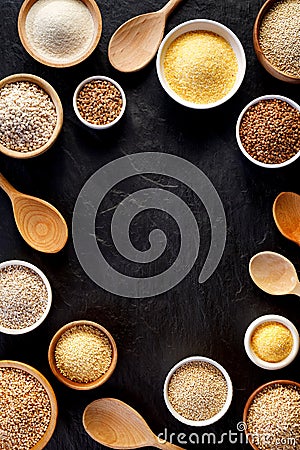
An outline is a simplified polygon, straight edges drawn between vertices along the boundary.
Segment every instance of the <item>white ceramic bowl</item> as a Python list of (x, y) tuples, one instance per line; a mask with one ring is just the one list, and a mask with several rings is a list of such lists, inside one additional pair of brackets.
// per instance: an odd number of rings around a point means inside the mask
[[(247, 354), (251, 361), (259, 367), (269, 370), (276, 370), (281, 369), (289, 365), (295, 358), (299, 350), (299, 335), (297, 330), (293, 323), (284, 317), (279, 315), (266, 315), (258, 318), (251, 323), (246, 331), (244, 339), (244, 344), (245, 350)], [(268, 322), (277, 322), (282, 324), (286, 326), (290, 331), (292, 335), (293, 339), (293, 347), (291, 353), (283, 360), (277, 363), (272, 363), (261, 360), (253, 351), (251, 345), (251, 338), (256, 328), (260, 325)]]
[[(210, 425), (216, 422), (223, 417), (229, 408), (232, 400), (233, 393), (233, 389), (231, 380), (227, 372), (220, 364), (213, 360), (209, 358), (200, 356), (193, 356), (185, 359), (176, 364), (170, 371), (167, 376), (165, 380), (164, 387), (164, 399), (167, 407), (171, 414), (179, 421), (185, 424), (185, 425), (201, 427)], [(168, 386), (171, 378), (177, 369), (187, 363), (194, 362), (196, 361), (205, 362), (209, 363), (219, 369), (223, 375), (226, 381), (228, 390), (227, 397), (226, 401), (223, 407), (219, 413), (207, 420), (199, 421), (188, 420), (182, 416), (174, 409), (169, 400), (168, 395)]]
[[(73, 105), (74, 111), (76, 115), (81, 122), (88, 127), (92, 129), (98, 130), (102, 130), (107, 129), (119, 122), (125, 111), (126, 107), (126, 98), (125, 93), (121, 86), (114, 80), (108, 77), (104, 76), (93, 76), (84, 80), (79, 84), (74, 93), (73, 100)], [(85, 85), (89, 82), (94, 81), (92, 80), (108, 81), (115, 85), (120, 92), (122, 97), (122, 108), (118, 117), (113, 121), (107, 124), (103, 125), (99, 125), (93, 124), (85, 120), (81, 115), (78, 109), (77, 104), (77, 98), (79, 93)]]
[(268, 168), (279, 168), (284, 167), (292, 163), (300, 157), (300, 151), (290, 159), (282, 163), (277, 164), (273, 164), (263, 163), (255, 159), (251, 156), (249, 154), (244, 148), (241, 141), (239, 132), (240, 128), (241, 121), (246, 111), (253, 105), (257, 103), (262, 100), (267, 100), (278, 99), (286, 102), (295, 108), (300, 112), (300, 107), (297, 103), (290, 99), (286, 97), (279, 95), (264, 95), (253, 100), (247, 105), (245, 107), (240, 114), (236, 126), (236, 139), (239, 147), (242, 152), (246, 157), (249, 160), (255, 164), (261, 167)]
[[(246, 59), (244, 50), (241, 43), (238, 38), (230, 29), (218, 22), (204, 19), (195, 19), (182, 23), (169, 32), (164, 39), (161, 44), (158, 51), (156, 63), (157, 74), (160, 82), (165, 91), (177, 102), (184, 106), (195, 109), (207, 109), (215, 107), (222, 104), (231, 98), (238, 90), (243, 80), (246, 69)], [(166, 53), (170, 45), (175, 39), (181, 35), (192, 31), (209, 31), (217, 34), (225, 39), (230, 44), (236, 55), (238, 63), (238, 71), (235, 84), (229, 93), (221, 99), (216, 102), (205, 104), (200, 104), (186, 101), (172, 90), (165, 78), (163, 65)]]
[(47, 278), (42, 271), (32, 264), (24, 261), (18, 260), (11, 260), (0, 263), (0, 270), (8, 266), (16, 265), (17, 266), (23, 266), (31, 269), (39, 275), (43, 281), (46, 287), (48, 295), (48, 299), (46, 308), (42, 316), (32, 325), (28, 327), (19, 329), (10, 329), (0, 326), (0, 332), (7, 334), (14, 335), (18, 335), (27, 333), (33, 330), (39, 326), (46, 318), (50, 310), (52, 302), (52, 292), (50, 284)]

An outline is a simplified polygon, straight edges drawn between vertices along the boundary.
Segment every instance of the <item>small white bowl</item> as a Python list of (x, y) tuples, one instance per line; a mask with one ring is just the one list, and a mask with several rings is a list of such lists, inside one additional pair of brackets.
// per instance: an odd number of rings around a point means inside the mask
[[(281, 369), (289, 365), (295, 358), (299, 350), (299, 335), (297, 330), (293, 323), (284, 317), (279, 315), (265, 315), (258, 318), (251, 323), (246, 331), (244, 339), (244, 344), (245, 350), (247, 354), (251, 361), (259, 367), (264, 369), (271, 370), (276, 370)], [(283, 360), (279, 362), (275, 363), (268, 362), (264, 361), (257, 356), (253, 351), (251, 345), (251, 338), (256, 328), (260, 325), (268, 322), (277, 322), (282, 324), (286, 326), (290, 331), (292, 335), (293, 339), (293, 347), (289, 355)]]
[(50, 310), (52, 302), (52, 292), (50, 284), (47, 278), (42, 271), (32, 264), (25, 261), (17, 260), (11, 260), (0, 263), (0, 270), (6, 267), (15, 265), (16, 266), (23, 266), (31, 269), (39, 275), (44, 283), (46, 287), (48, 295), (47, 304), (46, 308), (43, 314), (38, 321), (37, 321), (32, 325), (28, 327), (19, 329), (10, 329), (0, 326), (0, 332), (11, 335), (19, 335), (27, 333), (37, 328), (46, 318)]
[[(228, 28), (219, 22), (203, 19), (195, 19), (182, 23), (169, 32), (165, 37), (160, 46), (158, 51), (156, 63), (157, 74), (160, 82), (164, 90), (177, 102), (184, 106), (195, 109), (209, 109), (222, 104), (231, 98), (238, 90), (244, 78), (246, 67), (246, 59), (243, 47), (237, 36)], [(169, 47), (174, 40), (181, 35), (193, 31), (210, 31), (224, 38), (231, 46), (236, 56), (238, 63), (238, 71), (235, 83), (233, 87), (229, 93), (221, 99), (215, 102), (206, 104), (193, 103), (185, 100), (173, 91), (166, 80), (164, 74), (164, 61), (166, 53)]]
[[(164, 387), (164, 399), (167, 407), (171, 414), (179, 421), (186, 425), (199, 427), (206, 426), (210, 425), (216, 422), (223, 417), (229, 408), (232, 400), (233, 394), (233, 389), (231, 380), (227, 372), (220, 364), (213, 360), (209, 358), (200, 356), (193, 356), (185, 359), (176, 364), (170, 371), (167, 376), (165, 380)], [(226, 381), (228, 390), (227, 397), (226, 401), (223, 407), (219, 413), (207, 420), (199, 421), (195, 421), (187, 419), (182, 416), (174, 409), (169, 400), (168, 395), (168, 388), (170, 380), (173, 375), (178, 368), (187, 363), (194, 362), (196, 361), (205, 362), (209, 363), (217, 368), (223, 375)]]
[[(74, 93), (73, 100), (73, 108), (76, 115), (81, 122), (88, 127), (92, 129), (98, 130), (102, 130), (107, 129), (111, 127), (116, 124), (120, 120), (124, 113), (126, 108), (126, 98), (125, 93), (121, 86), (114, 80), (108, 77), (104, 76), (91, 76), (80, 83), (76, 89)], [(107, 124), (103, 125), (99, 125), (93, 124), (85, 120), (81, 115), (78, 109), (77, 104), (77, 98), (79, 93), (85, 85), (93, 80), (108, 81), (115, 85), (120, 92), (122, 97), (122, 108), (118, 117), (113, 121)]]
[(298, 159), (300, 155), (300, 151), (295, 155), (293, 157), (282, 163), (276, 164), (263, 163), (257, 160), (250, 155), (244, 148), (241, 141), (239, 132), (240, 128), (241, 121), (246, 111), (253, 105), (257, 103), (262, 100), (267, 100), (278, 99), (286, 102), (299, 111), (300, 111), (300, 107), (297, 103), (290, 99), (286, 97), (279, 95), (264, 95), (253, 100), (247, 105), (245, 107), (240, 114), (236, 126), (236, 139), (239, 147), (242, 152), (246, 157), (249, 160), (255, 164), (261, 167), (274, 169), (275, 168), (281, 168), (286, 166), (292, 163)]

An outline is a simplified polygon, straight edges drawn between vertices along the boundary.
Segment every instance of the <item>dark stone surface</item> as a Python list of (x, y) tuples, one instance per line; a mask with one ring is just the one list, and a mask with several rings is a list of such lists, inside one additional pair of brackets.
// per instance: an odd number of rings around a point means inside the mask
[[(99, 2), (104, 22), (103, 34), (99, 46), (91, 57), (78, 67), (62, 70), (45, 67), (33, 60), (21, 46), (17, 32), (17, 16), (22, 0), (2, 0), (0, 38), (1, 78), (13, 73), (26, 72), (40, 75), (53, 85), (61, 97), (65, 114), (63, 130), (55, 146), (43, 156), (28, 161), (19, 161), (0, 155), (1, 172), (21, 191), (44, 198), (58, 207), (71, 227), (72, 211), (79, 192), (85, 181), (100, 167), (125, 154), (152, 151), (168, 152), (185, 158), (201, 168), (214, 184), (223, 202), (228, 222), (227, 242), (223, 258), (216, 272), (205, 284), (199, 285), (197, 280), (210, 237), (210, 231), (203, 207), (181, 184), (172, 190), (187, 202), (199, 221), (203, 249), (197, 262), (187, 278), (168, 293), (150, 299), (136, 300), (117, 297), (104, 291), (90, 280), (83, 271), (76, 257), (71, 237), (66, 247), (59, 255), (49, 256), (37, 253), (25, 244), (17, 231), (9, 201), (4, 193), (0, 192), (0, 257), (2, 261), (14, 258), (30, 261), (42, 269), (50, 280), (54, 295), (53, 306), (47, 319), (38, 330), (21, 337), (0, 336), (0, 358), (23, 361), (36, 367), (49, 379), (57, 395), (59, 406), (59, 418), (56, 430), (47, 450), (100, 449), (86, 434), (81, 424), (82, 411), (89, 402), (100, 397), (111, 396), (125, 400), (142, 414), (157, 434), (168, 428), (168, 433), (215, 432), (218, 439), (229, 430), (235, 432), (247, 398), (256, 387), (267, 381), (286, 378), (299, 381), (299, 360), (280, 372), (268, 372), (254, 366), (244, 353), (243, 340), (245, 329), (252, 320), (263, 314), (273, 313), (282, 314), (300, 326), (300, 303), (292, 296), (274, 298), (260, 291), (251, 281), (248, 274), (248, 261), (255, 252), (266, 250), (278, 251), (291, 259), (299, 270), (299, 249), (280, 235), (273, 222), (271, 209), (274, 198), (281, 191), (299, 191), (299, 162), (284, 170), (265, 170), (257, 168), (242, 156), (235, 141), (235, 124), (239, 113), (246, 103), (260, 95), (278, 93), (300, 101), (299, 87), (285, 84), (272, 78), (260, 66), (253, 51), (251, 36), (254, 20), (261, 4), (259, 0), (185, 1), (168, 21), (167, 31), (182, 22), (194, 18), (207, 18), (217, 20), (230, 27), (241, 39), (247, 58), (247, 73), (241, 88), (229, 102), (219, 108), (202, 112), (187, 110), (174, 103), (163, 91), (157, 78), (154, 61), (140, 73), (129, 75), (119, 74), (110, 67), (107, 57), (107, 47), (111, 34), (123, 22), (134, 15), (156, 9), (164, 4), (163, 0), (140, 2), (119, 0)], [(234, 384), (234, 397), (229, 413), (214, 426), (198, 430), (183, 426), (170, 415), (165, 406), (162, 394), (164, 378), (171, 367), (179, 360), (194, 353), (217, 359), (228, 371)], [(47, 361), (47, 350), (51, 338), (58, 328), (69, 321), (83, 318), (95, 320), (109, 329), (115, 338), (119, 349), (119, 360), (115, 373), (105, 386), (87, 393), (72, 391), (58, 383), (50, 371)], [(126, 91), (128, 102), (126, 114), (118, 127), (111, 132), (101, 133), (90, 131), (80, 125), (72, 109), (72, 95), (78, 83), (86, 77), (95, 74), (105, 74), (118, 80)], [(140, 249), (147, 238), (150, 215), (146, 214), (132, 230), (133, 240)], [(133, 190), (134, 184), (123, 185), (120, 195), (107, 200), (106, 208)], [(246, 444), (231, 445), (225, 437), (223, 443), (201, 446), (205, 448), (246, 448)], [(99, 217), (103, 226), (109, 227), (111, 214)], [(172, 249), (160, 263), (165, 267), (173, 253)], [(167, 234), (174, 230), (172, 221), (166, 221)], [(118, 267), (118, 256), (112, 252), (114, 266)], [(162, 224), (162, 216), (156, 215), (157, 225)], [(179, 247), (175, 238), (174, 249)]]

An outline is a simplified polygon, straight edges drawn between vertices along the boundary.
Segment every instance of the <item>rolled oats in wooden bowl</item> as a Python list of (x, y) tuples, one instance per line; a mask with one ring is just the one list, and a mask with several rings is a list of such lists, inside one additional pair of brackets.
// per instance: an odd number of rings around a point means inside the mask
[(47, 82), (41, 78), (30, 74), (16, 74), (5, 78), (0, 81), (0, 119), (1, 123), (0, 136), (0, 151), (10, 157), (21, 159), (31, 158), (39, 155), (45, 152), (53, 145), (61, 130), (63, 121), (63, 109), (58, 95), (52, 86)]
[(23, 261), (15, 260), (0, 263), (0, 332), (14, 335), (27, 333), (35, 329), (44, 321), (48, 314), (52, 303), (52, 291), (48, 280), (44, 274), (38, 268), (31, 264)]

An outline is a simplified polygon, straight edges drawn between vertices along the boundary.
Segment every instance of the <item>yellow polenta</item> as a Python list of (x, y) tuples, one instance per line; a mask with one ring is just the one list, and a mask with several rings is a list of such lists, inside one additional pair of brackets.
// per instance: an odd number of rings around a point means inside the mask
[(235, 54), (229, 43), (222, 37), (212, 32), (206, 31), (195, 31), (185, 33), (174, 40), (171, 44), (166, 53), (164, 61), (164, 74), (167, 82), (172, 90), (185, 100), (195, 103), (202, 104), (212, 103), (221, 99), (229, 93), (235, 83), (238, 70), (238, 62)]

